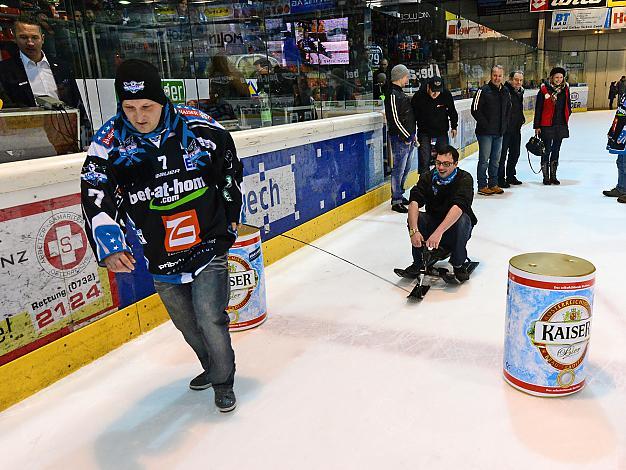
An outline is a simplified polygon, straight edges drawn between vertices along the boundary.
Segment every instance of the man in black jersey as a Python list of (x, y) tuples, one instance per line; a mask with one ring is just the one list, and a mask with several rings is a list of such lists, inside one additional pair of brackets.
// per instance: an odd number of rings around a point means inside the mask
[(143, 247), (144, 255), (156, 288), (174, 324), (197, 355), (205, 371), (191, 381), (190, 388), (197, 390), (214, 387), (216, 405), (221, 412), (232, 411), (237, 404), (233, 388), (235, 369), (234, 354), (228, 329), (229, 317), (226, 312), (230, 291), (227, 260), (228, 250), (236, 239), (242, 201), (241, 189), (242, 169), (231, 135), (206, 114), (196, 109), (172, 104), (164, 94), (157, 68), (142, 60), (129, 60), (119, 66), (114, 86), (118, 97), (118, 114), (101, 127), (91, 144), (81, 175), (81, 195), (88, 237), (99, 263), (114, 272), (132, 272), (136, 262), (125, 239), (125, 229), (132, 228)]

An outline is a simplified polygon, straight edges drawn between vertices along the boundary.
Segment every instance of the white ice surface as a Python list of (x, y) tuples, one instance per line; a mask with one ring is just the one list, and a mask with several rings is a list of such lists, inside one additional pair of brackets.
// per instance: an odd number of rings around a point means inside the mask
[[(517, 172), (524, 184), (500, 196), (476, 197), (474, 208), (480, 221), (469, 244), (470, 257), (482, 262), (470, 281), (456, 289), (436, 285), (421, 304), (408, 304), (404, 290), (308, 246), (266, 269), (270, 319), (256, 330), (233, 334), (238, 370), (236, 385), (239, 405), (235, 413), (220, 415), (213, 406), (213, 391), (193, 392), (187, 388), (188, 380), (199, 372), (199, 363), (170, 322), (126, 345), (0, 414), (0, 467), (4, 469), (168, 469), (173, 468), (236, 469), (626, 469), (626, 325), (624, 268), (626, 264), (626, 206), (600, 194), (616, 184), (616, 162), (604, 149), (612, 114), (606, 111), (575, 114), (571, 121), (572, 137), (563, 143), (559, 175), (563, 185), (546, 187), (529, 170), (524, 151)], [(542, 399), (517, 392), (501, 379), (501, 368), (508, 260), (514, 255), (532, 251), (564, 252), (591, 260), (597, 267), (596, 297), (588, 369), (588, 385), (581, 393), (565, 398)], [(408, 290), (410, 285), (397, 279), (391, 269), (409, 264), (410, 250), (403, 216), (390, 211), (386, 203), (317, 241), (316, 245), (339, 255)], [(464, 160), (461, 165), (475, 174), (476, 156)], [(523, 141), (532, 131), (526, 127)]]

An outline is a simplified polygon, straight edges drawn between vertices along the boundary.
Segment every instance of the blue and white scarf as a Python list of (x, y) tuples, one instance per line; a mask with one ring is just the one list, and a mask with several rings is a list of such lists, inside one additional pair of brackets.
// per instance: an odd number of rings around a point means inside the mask
[[(113, 165), (122, 165), (127, 167), (140, 162), (144, 157), (146, 146), (157, 146), (153, 141), (160, 139), (161, 148), (169, 137), (175, 135), (180, 137), (180, 143), (183, 150), (188, 148), (192, 140), (196, 139), (195, 134), (190, 130), (182, 116), (177, 112), (172, 103), (168, 102), (163, 109), (160, 122), (151, 133), (145, 134), (137, 131), (125, 116), (120, 103), (118, 105), (118, 112), (114, 119), (115, 150), (119, 155)], [(195, 155), (196, 160), (208, 156), (208, 152), (200, 152)], [(204, 166), (204, 162), (197, 161), (198, 166)], [(129, 142), (133, 143), (129, 146), (124, 144)]]
[(437, 170), (433, 171), (432, 184), (432, 189), (434, 194), (437, 195), (439, 186), (446, 186), (452, 183), (458, 172), (458, 168), (455, 169), (451, 174), (444, 178), (442, 178)]

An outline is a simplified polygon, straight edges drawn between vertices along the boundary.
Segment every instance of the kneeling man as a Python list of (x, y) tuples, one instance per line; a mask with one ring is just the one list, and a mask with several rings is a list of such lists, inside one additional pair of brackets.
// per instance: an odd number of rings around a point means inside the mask
[[(472, 175), (458, 167), (459, 153), (454, 147), (447, 145), (439, 148), (435, 164), (435, 169), (420, 175), (418, 183), (411, 190), (408, 211), (408, 227), (412, 246), (413, 264), (405, 271), (418, 273), (423, 266), (422, 246), (432, 249), (443, 249), (451, 252), (450, 261), (454, 269), (454, 275), (460, 283), (469, 279), (466, 245), (471, 236), (473, 226), (477, 224), (477, 219), (471, 208), (474, 193)], [(421, 207), (425, 207), (425, 212), (419, 212)]]

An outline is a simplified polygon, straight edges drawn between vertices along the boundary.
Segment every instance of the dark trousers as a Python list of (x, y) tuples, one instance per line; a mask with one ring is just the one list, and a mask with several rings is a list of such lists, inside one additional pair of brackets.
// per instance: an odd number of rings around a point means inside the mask
[(419, 162), (418, 171), (420, 175), (430, 170), (430, 165), (432, 148), (431, 141), (433, 138), (436, 142), (435, 146), (446, 145), (450, 144), (449, 143), (448, 135), (432, 136), (422, 133), (418, 134), (419, 147), (418, 151), (419, 155)]
[[(469, 215), (463, 213), (456, 223), (443, 234), (440, 245), (441, 246), (451, 251), (450, 263), (454, 266), (460, 266), (467, 260), (467, 243), (471, 237), (473, 227)], [(434, 218), (426, 213), (420, 212), (418, 220), (418, 228), (426, 241), (443, 221)], [(422, 248), (416, 248), (412, 246), (413, 263), (421, 267), (423, 264)]]
[(516, 174), (516, 166), (520, 157), (521, 135), (521, 129), (517, 129), (510, 132), (505, 133), (503, 137), (501, 153), (498, 171), (498, 177), (499, 181), (505, 181), (513, 178)]
[(547, 164), (549, 162), (558, 162), (559, 158), (561, 145), (564, 138), (545, 138), (541, 137), (541, 139), (544, 143), (546, 149), (546, 153), (542, 156), (541, 161), (541, 165)]

